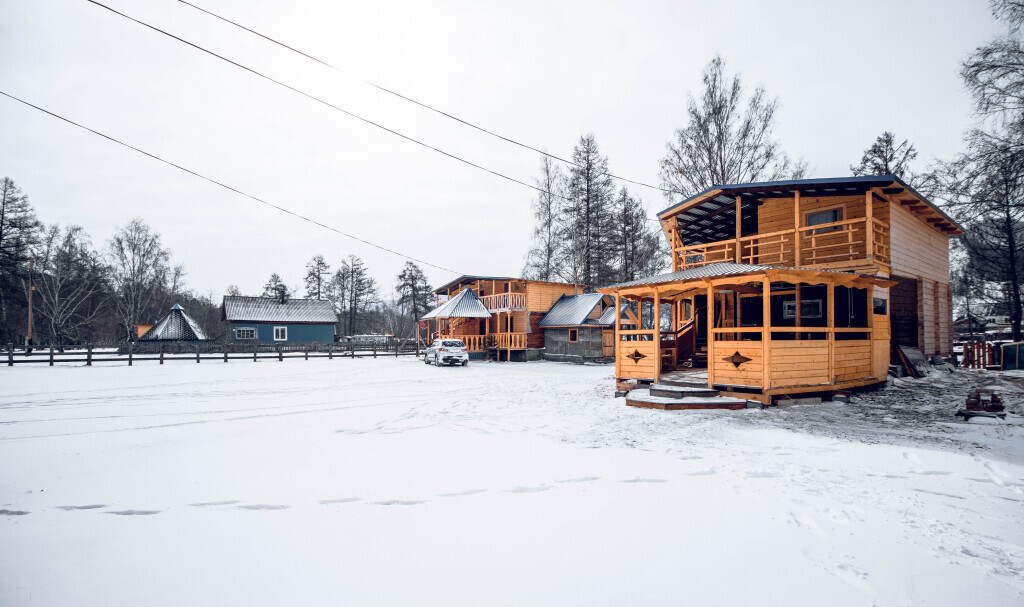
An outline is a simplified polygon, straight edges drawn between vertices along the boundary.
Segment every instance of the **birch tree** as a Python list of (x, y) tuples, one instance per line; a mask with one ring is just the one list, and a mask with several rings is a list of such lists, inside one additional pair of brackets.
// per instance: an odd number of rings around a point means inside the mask
[(108, 261), (113, 300), (124, 337), (129, 340), (133, 334), (134, 325), (140, 322), (153, 299), (164, 284), (163, 279), (167, 276), (170, 251), (162, 247), (160, 236), (140, 219), (136, 218), (131, 220), (115, 234), (108, 243)]
[(541, 191), (533, 204), (535, 223), (531, 246), (527, 254), (523, 272), (525, 278), (537, 280), (552, 281), (556, 279), (557, 262), (561, 247), (558, 216), (561, 202), (564, 195), (565, 176), (559, 165), (548, 156), (542, 156), (540, 177), (534, 182)]

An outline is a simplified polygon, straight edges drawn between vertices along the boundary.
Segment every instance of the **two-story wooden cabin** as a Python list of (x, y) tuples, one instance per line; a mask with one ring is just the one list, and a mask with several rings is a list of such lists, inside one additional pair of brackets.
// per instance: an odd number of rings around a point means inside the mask
[[(498, 360), (532, 360), (541, 358), (544, 345), (544, 334), (539, 322), (562, 295), (571, 295), (583, 289), (578, 285), (503, 277), (471, 276), (466, 274), (434, 290), (438, 307), (422, 319), (427, 325), (429, 338), (451, 337), (463, 340), (473, 358), (491, 357)], [(466, 290), (472, 291), (475, 297), (469, 298), (463, 296), (455, 306), (444, 307)]]
[(828, 391), (877, 383), (886, 380), (892, 345), (914, 346), (928, 355), (950, 353), (952, 345), (948, 240), (963, 230), (937, 207), (895, 176), (871, 176), (715, 186), (658, 214), (672, 249), (672, 272), (599, 289), (621, 300), (640, 302), (650, 317), (634, 330), (617, 329), (616, 377), (657, 382), (663, 371), (682, 366), (707, 364), (709, 387), (768, 402), (773, 395)]

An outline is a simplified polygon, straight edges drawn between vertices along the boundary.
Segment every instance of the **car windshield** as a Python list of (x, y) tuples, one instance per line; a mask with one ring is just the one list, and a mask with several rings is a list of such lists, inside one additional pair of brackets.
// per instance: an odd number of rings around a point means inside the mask
[(442, 342), (442, 346), (449, 347), (464, 347), (463, 341), (458, 340), (446, 340)]

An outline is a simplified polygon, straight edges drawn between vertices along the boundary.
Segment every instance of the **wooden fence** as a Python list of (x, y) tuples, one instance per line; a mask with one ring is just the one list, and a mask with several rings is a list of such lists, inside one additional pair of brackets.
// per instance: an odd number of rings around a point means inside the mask
[(345, 343), (291, 344), (284, 345), (266, 344), (186, 344), (176, 343), (138, 347), (133, 343), (112, 347), (95, 348), (92, 344), (83, 347), (54, 347), (30, 349), (17, 348), (8, 343), (6, 356), (7, 366), (28, 363), (47, 364), (52, 367), (56, 363), (83, 363), (87, 366), (97, 363), (126, 363), (131, 367), (135, 362), (156, 361), (163, 365), (165, 361), (214, 361), (247, 360), (255, 362), (261, 359), (270, 359), (282, 361), (286, 358), (323, 358), (332, 359), (337, 358), (419, 356), (419, 350), (407, 348), (405, 343), (383, 344), (379, 346), (372, 344), (365, 348), (357, 344)]
[(977, 342), (963, 343), (963, 358), (960, 366), (963, 368), (978, 369), (986, 369), (992, 366), (998, 367), (1000, 358), (997, 346), (995, 344), (979, 341)]

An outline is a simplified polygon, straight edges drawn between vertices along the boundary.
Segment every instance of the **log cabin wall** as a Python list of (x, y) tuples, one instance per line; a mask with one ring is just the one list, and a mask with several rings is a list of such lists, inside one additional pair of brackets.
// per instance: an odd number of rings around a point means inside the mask
[[(916, 281), (916, 346), (926, 355), (940, 354), (948, 355), (952, 352), (951, 309), (951, 293), (949, 273), (949, 238), (896, 202), (891, 205), (890, 222), (892, 248), (891, 259), (892, 275), (900, 280), (902, 289), (904, 282)], [(894, 306), (893, 314), (894, 334), (899, 334), (900, 341), (893, 341), (907, 346), (909, 328), (904, 325), (912, 316), (907, 308), (909, 304), (909, 294), (901, 291), (899, 307)]]
[(574, 285), (568, 284), (533, 282), (527, 282), (526, 293), (526, 297), (527, 301), (526, 306), (529, 311), (546, 313), (562, 295), (572, 295), (578, 292), (583, 292), (582, 288), (578, 288)]

